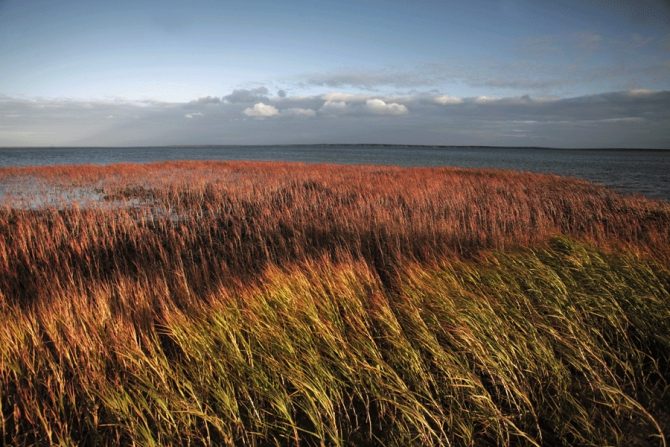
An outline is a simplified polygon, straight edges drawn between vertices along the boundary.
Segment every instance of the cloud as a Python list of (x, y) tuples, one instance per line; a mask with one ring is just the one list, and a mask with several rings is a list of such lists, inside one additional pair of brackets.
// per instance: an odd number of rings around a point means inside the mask
[(279, 113), (278, 109), (271, 105), (267, 105), (261, 102), (254, 105), (253, 108), (249, 108), (245, 109), (243, 113), (247, 116), (252, 117), (262, 118), (266, 117), (270, 117), (278, 115)]
[(577, 47), (586, 50), (590, 52), (595, 51), (598, 49), (602, 41), (602, 37), (599, 33), (591, 32), (581, 32), (579, 33), (574, 33), (572, 36), (576, 43)]
[(579, 81), (575, 79), (566, 79), (561, 77), (557, 77), (544, 79), (531, 78), (527, 76), (520, 75), (519, 77), (510, 77), (506, 74), (493, 74), (489, 77), (483, 77), (479, 79), (473, 79), (467, 84), (472, 87), (488, 87), (498, 89), (525, 90), (540, 91), (552, 91), (559, 90), (579, 84)]
[(316, 112), (314, 110), (307, 108), (299, 108), (293, 107), (280, 110), (273, 106), (262, 103), (256, 103), (253, 108), (247, 108), (242, 112), (247, 116), (257, 118), (264, 118), (281, 116), (284, 117), (299, 117), (303, 118), (316, 116)]
[[(453, 61), (448, 64), (443, 63), (420, 64), (408, 69), (397, 70), (384, 68), (376, 70), (344, 70), (337, 72), (304, 75), (303, 82), (308, 85), (338, 88), (353, 88), (374, 91), (387, 87), (416, 89), (428, 87), (439, 88), (443, 86), (461, 83), (471, 87), (488, 87), (505, 89), (550, 90), (583, 83), (591, 73), (575, 73), (575, 67), (567, 68), (556, 63), (537, 62), (533, 63), (525, 61), (512, 63), (492, 61), (485, 65), (462, 61)], [(329, 100), (348, 100), (344, 97), (339, 98), (323, 98)]]
[[(670, 62), (666, 52), (670, 45), (670, 34), (650, 31), (637, 34), (627, 33), (613, 33), (596, 29), (552, 35), (543, 35), (515, 40), (510, 52), (502, 51), (485, 59), (452, 58), (448, 60), (397, 66), (385, 66), (365, 69), (344, 67), (334, 70), (300, 75), (295, 80), (297, 85), (345, 90), (357, 89), (371, 92), (370, 98), (377, 97), (379, 93), (402, 89), (406, 91), (423, 90), (453, 90), (457, 84), (473, 88), (488, 87), (481, 93), (497, 97), (496, 90), (511, 92), (515, 94), (538, 93), (564, 96), (582, 94), (587, 91), (612, 91), (643, 87), (666, 88), (670, 79)], [(323, 99), (350, 102), (346, 97)], [(597, 52), (598, 58), (590, 57)]]
[(354, 86), (367, 89), (373, 88), (382, 85), (387, 85), (392, 84), (385, 74), (372, 72), (365, 72), (357, 70), (344, 70), (340, 72), (320, 73), (314, 73), (306, 75), (305, 83), (309, 85), (339, 88), (347, 86)]
[(190, 101), (187, 105), (188, 108), (193, 108), (201, 106), (214, 105), (218, 105), (222, 103), (221, 98), (210, 96), (202, 97), (196, 100)]
[(317, 101), (321, 98), (311, 95), (293, 95), (290, 96), (270, 98), (271, 101), (278, 102), (294, 102), (313, 101)]
[(316, 113), (313, 109), (297, 108), (286, 108), (288, 109), (281, 110), (280, 113), (282, 116), (301, 117), (316, 117)]
[(230, 94), (221, 98), (225, 101), (229, 103), (254, 103), (258, 101), (268, 101), (267, 95), (269, 91), (264, 87), (259, 87), (254, 89), (249, 90), (245, 89), (241, 89), (235, 90)]
[(635, 50), (640, 48), (645, 47), (652, 43), (655, 40), (654, 37), (645, 37), (639, 34), (635, 33), (631, 35), (630, 40), (627, 44), (628, 48)]
[(323, 73), (311, 73), (303, 76), (302, 81), (309, 85), (337, 88), (348, 87), (354, 87), (366, 90), (374, 90), (382, 86), (392, 86), (401, 88), (429, 86), (456, 79), (455, 71), (458, 71), (452, 66), (448, 67), (443, 64), (421, 64), (409, 69), (386, 68), (365, 70), (355, 69), (345, 69)]
[(440, 95), (433, 98), (434, 102), (444, 105), (451, 104), (459, 104), (463, 102), (462, 98), (453, 97), (447, 94), (442, 94), (444, 95)]
[(561, 44), (560, 39), (556, 36), (547, 35), (543, 36), (525, 38), (520, 40), (520, 46), (517, 51), (523, 56), (527, 57), (542, 58), (552, 56), (552, 57), (565, 52), (565, 51)]
[(408, 97), (401, 98), (395, 97), (371, 97), (371, 95), (331, 92), (320, 95), (320, 99), (325, 101), (319, 109), (320, 113), (327, 116), (339, 116), (347, 114), (354, 115), (402, 115), (408, 113), (407, 106), (397, 101), (411, 102), (417, 99)]
[(326, 101), (323, 95), (273, 97), (273, 103), (258, 101), (254, 104), (227, 103), (209, 104), (207, 109), (187, 109), (191, 102), (129, 101), (117, 100), (87, 101), (0, 96), (0, 146), (44, 146), (89, 145), (93, 146), (199, 144), (378, 143), (464, 145), (512, 145), (570, 147), (637, 147), (670, 148), (670, 91), (632, 89), (606, 93), (563, 98), (526, 95), (491, 97), (475, 96), (462, 98), (439, 93), (399, 97), (330, 93)]
[(667, 35), (667, 36), (660, 41), (659, 40), (659, 45), (662, 50), (666, 51), (670, 51), (670, 34)]
[(623, 95), (634, 96), (641, 96), (650, 95), (658, 93), (660, 93), (661, 92), (656, 90), (638, 89), (634, 89), (629, 91), (620, 93)]
[(540, 105), (544, 103), (551, 103), (559, 100), (559, 98), (547, 96), (545, 97), (532, 97), (529, 95), (522, 95), (520, 96), (497, 97), (483, 96), (460, 98), (456, 98), (461, 100), (463, 104), (470, 106), (478, 105), (479, 106), (486, 105), (492, 108), (494, 107), (498, 108), (505, 106), (523, 106)]
[(408, 110), (406, 106), (396, 103), (387, 104), (387, 103), (380, 99), (368, 99), (366, 102), (366, 106), (367, 110), (374, 114), (383, 115), (400, 115), (407, 114)]
[(599, 120), (595, 121), (602, 122), (639, 122), (644, 121), (644, 118), (636, 117), (625, 117), (621, 118), (611, 118)]
[(324, 101), (339, 102), (364, 102), (372, 97), (369, 95), (356, 94), (346, 93), (334, 92), (330, 92), (324, 94), (319, 97)]
[(347, 112), (348, 110), (346, 102), (342, 101), (332, 100), (327, 100), (322, 106), (319, 111), (327, 115), (339, 115)]
[(489, 103), (496, 102), (500, 100), (500, 98), (484, 96), (479, 96), (472, 99), (472, 102), (479, 104), (484, 104)]

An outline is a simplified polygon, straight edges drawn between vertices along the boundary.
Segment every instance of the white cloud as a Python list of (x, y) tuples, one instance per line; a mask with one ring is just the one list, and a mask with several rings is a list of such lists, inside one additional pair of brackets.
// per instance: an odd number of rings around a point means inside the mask
[(620, 118), (612, 118), (600, 120), (595, 120), (598, 122), (643, 122), (645, 118), (637, 117), (624, 117)]
[(388, 104), (380, 99), (368, 99), (366, 102), (366, 107), (368, 111), (375, 114), (384, 115), (384, 114), (397, 115), (407, 114), (408, 110), (406, 106), (396, 103), (392, 103)]
[(255, 117), (259, 118), (276, 116), (280, 113), (277, 108), (273, 106), (265, 104), (261, 102), (254, 105), (253, 108), (248, 108), (244, 110), (244, 114), (250, 117)]
[(258, 118), (262, 118), (279, 116), (288, 117), (312, 117), (316, 116), (316, 112), (312, 109), (295, 107), (280, 110), (273, 106), (265, 104), (261, 102), (254, 105), (253, 108), (246, 108), (243, 112), (246, 116)]
[(478, 104), (483, 104), (488, 103), (495, 102), (500, 100), (500, 98), (494, 97), (482, 96), (478, 96), (473, 99), (473, 103), (474, 102)]
[(290, 108), (281, 110), (280, 114), (283, 116), (302, 117), (312, 117), (316, 116), (316, 112), (312, 109), (300, 108)]
[(192, 119), (194, 117), (200, 116), (204, 116), (204, 114), (199, 112), (195, 112), (193, 113), (189, 113), (184, 116), (187, 118)]
[(327, 114), (332, 115), (336, 115), (346, 113), (347, 109), (347, 105), (346, 102), (342, 101), (331, 100), (327, 100), (320, 109), (321, 112)]
[(660, 92), (656, 90), (636, 89), (634, 89), (627, 92), (626, 93), (631, 96), (636, 96), (649, 95)]
[(447, 94), (443, 94), (434, 98), (434, 101), (439, 104), (445, 105), (450, 104), (458, 104), (463, 103), (463, 98), (453, 97)]

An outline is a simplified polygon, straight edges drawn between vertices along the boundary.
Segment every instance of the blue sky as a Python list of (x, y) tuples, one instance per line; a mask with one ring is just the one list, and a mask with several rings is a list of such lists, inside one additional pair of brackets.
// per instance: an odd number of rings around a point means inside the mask
[(525, 0), (407, 1), (133, 1), (0, 0), (0, 146), (329, 143), (372, 143), (552, 146), (557, 147), (670, 147), (670, 4), (660, 0), (529, 1)]

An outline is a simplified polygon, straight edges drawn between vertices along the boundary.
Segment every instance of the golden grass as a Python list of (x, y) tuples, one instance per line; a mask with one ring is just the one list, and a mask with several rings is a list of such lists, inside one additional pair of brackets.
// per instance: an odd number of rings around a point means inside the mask
[(29, 193), (10, 195), (0, 214), (0, 438), (4, 444), (117, 445), (662, 445), (669, 415), (667, 389), (670, 346), (670, 205), (637, 197), (625, 197), (580, 180), (524, 173), (452, 169), (227, 162), (181, 162), (161, 164), (0, 169), (0, 184), (22, 186)]

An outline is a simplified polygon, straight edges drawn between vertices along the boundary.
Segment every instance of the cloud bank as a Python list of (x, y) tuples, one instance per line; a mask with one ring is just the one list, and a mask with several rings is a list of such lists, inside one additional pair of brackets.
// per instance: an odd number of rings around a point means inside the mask
[(670, 148), (670, 91), (630, 90), (565, 98), (526, 95), (493, 97), (481, 96), (459, 97), (444, 93), (391, 96), (334, 92), (310, 96), (270, 95), (266, 88), (236, 90), (225, 96), (207, 96), (183, 103), (111, 100), (89, 101), (35, 98), (31, 99), (0, 96), (0, 146), (114, 146), (196, 144), (382, 143), (387, 144), (477, 145), (571, 147), (627, 147)]

